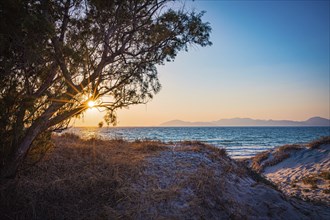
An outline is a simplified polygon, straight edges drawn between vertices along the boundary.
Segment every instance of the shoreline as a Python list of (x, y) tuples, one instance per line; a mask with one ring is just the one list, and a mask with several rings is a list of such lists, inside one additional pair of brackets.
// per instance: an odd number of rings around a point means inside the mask
[(138, 140), (157, 140), (171, 144), (177, 142), (188, 140), (200, 141), (222, 148), (226, 148), (229, 154), (234, 157), (249, 156), (247, 157), (253, 156), (258, 153), (272, 148), (276, 146), (281, 146), (287, 144), (291, 144), (299, 142), (302, 144), (307, 143), (322, 136), (328, 136), (330, 131), (328, 127), (290, 127), (280, 128), (270, 127), (266, 128), (254, 127), (215, 127), (209, 128), (199, 127), (182, 128), (184, 127), (170, 128), (162, 127), (164, 128), (117, 128), (106, 129), (108, 128), (71, 128), (66, 132), (72, 132), (86, 138), (90, 138), (95, 137), (107, 140), (116, 139), (120, 139), (131, 142)]

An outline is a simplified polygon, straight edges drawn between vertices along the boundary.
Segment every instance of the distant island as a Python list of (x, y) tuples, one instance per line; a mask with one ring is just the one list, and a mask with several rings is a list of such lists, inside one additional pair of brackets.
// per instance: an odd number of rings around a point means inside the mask
[(173, 120), (162, 123), (160, 126), (330, 126), (330, 120), (325, 118), (319, 117), (312, 117), (307, 120), (303, 121), (280, 120), (265, 120), (246, 118), (241, 118), (221, 119), (216, 121), (206, 122), (191, 122), (179, 120)]

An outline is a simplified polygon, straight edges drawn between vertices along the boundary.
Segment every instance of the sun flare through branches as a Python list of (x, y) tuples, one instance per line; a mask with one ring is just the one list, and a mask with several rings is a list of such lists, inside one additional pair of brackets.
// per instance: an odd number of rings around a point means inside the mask
[(90, 102), (89, 100), (87, 104), (89, 108), (93, 108), (95, 106), (95, 102), (92, 100), (90, 100)]

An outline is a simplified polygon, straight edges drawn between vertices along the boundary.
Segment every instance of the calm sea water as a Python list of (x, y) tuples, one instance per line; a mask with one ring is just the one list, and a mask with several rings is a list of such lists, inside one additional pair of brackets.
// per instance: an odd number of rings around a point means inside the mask
[(159, 140), (165, 142), (174, 142), (188, 140), (195, 140), (205, 142), (215, 146), (225, 148), (231, 157), (247, 157), (252, 156), (259, 152), (286, 144), (291, 144), (296, 143), (301, 144), (309, 142), (323, 136), (330, 136), (330, 127), (129, 127), (125, 128), (121, 127), (110, 127), (108, 128), (71, 128), (66, 132), (72, 132), (86, 138), (90, 137), (97, 136), (107, 139), (114, 139), (118, 138), (130, 141), (146, 139)]

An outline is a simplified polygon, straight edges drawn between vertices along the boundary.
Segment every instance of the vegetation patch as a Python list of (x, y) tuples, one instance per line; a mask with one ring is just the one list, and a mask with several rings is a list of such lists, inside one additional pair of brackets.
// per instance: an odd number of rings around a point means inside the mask
[[(227, 157), (229, 157), (225, 149), (223, 148), (216, 147), (202, 142), (196, 141), (181, 141), (183, 142), (179, 142), (176, 144), (178, 149), (177, 150), (189, 151), (198, 153), (202, 153), (206, 154), (207, 157), (214, 161), (215, 160), (218, 158)], [(181, 147), (182, 149), (179, 148)]]
[[(288, 145), (284, 145), (270, 151), (265, 151), (258, 154), (251, 159), (251, 168), (257, 172), (261, 172), (265, 169), (264, 168), (269, 166), (273, 166), (281, 162), (290, 157), (290, 154), (295, 151), (300, 151), (298, 150), (304, 149), (304, 146), (297, 144), (290, 144)], [(330, 136), (326, 136), (328, 137), (322, 137), (305, 145), (311, 149), (315, 149), (319, 148), (319, 146), (326, 144), (330, 144)], [(330, 177), (329, 171), (328, 173), (325, 173), (321, 174), (323, 179), (329, 179)]]
[(302, 182), (307, 185), (311, 185), (312, 190), (313, 189), (316, 189), (317, 188), (318, 178), (316, 176), (312, 175), (309, 176), (305, 177), (302, 179)]
[[(155, 152), (154, 143), (145, 142), (138, 145), (131, 144), (115, 140), (111, 141), (107, 141), (96, 139), (82, 140), (78, 136), (71, 134), (64, 134), (60, 136), (53, 136), (53, 140), (56, 146), (52, 151), (48, 151), (41, 161), (32, 167), (27, 167), (20, 172), (18, 178), (0, 185), (0, 219), (96, 219), (106, 218), (118, 219), (121, 215), (122, 208), (118, 207), (121, 201), (126, 200), (132, 200), (138, 197), (136, 193), (127, 190), (134, 179), (138, 178), (145, 162), (145, 157)], [(131, 219), (134, 216), (126, 216)], [(139, 153), (135, 152), (138, 148)]]
[(290, 152), (295, 151), (302, 149), (301, 145), (295, 144), (291, 144), (289, 145), (284, 145), (277, 148), (273, 151), (265, 151), (258, 154), (252, 158), (251, 164), (251, 168), (257, 172), (261, 172), (265, 169), (264, 168), (269, 166), (273, 166), (277, 164), (290, 157)]
[(264, 167), (274, 166), (275, 165), (290, 157), (290, 154), (284, 151), (275, 151), (277, 152), (273, 153), (273, 157), (272, 159), (267, 161), (264, 163)]
[(289, 145), (284, 145), (279, 147), (278, 150), (279, 151), (281, 152), (294, 151), (302, 149), (302, 146), (297, 144), (287, 144)]
[[(104, 140), (96, 138), (82, 139), (77, 135), (69, 133), (58, 135), (52, 135), (52, 141), (55, 145), (51, 151), (47, 151), (40, 161), (31, 167), (25, 164), (19, 175), (15, 180), (0, 184), (0, 219), (57, 219), (61, 218), (72, 219), (102, 219), (106, 218), (115, 219), (121, 218), (130, 219), (136, 218), (136, 213), (143, 213), (145, 208), (134, 205), (142, 196), (160, 204), (167, 200), (178, 196), (180, 192), (179, 186), (175, 185), (166, 189), (159, 188), (147, 193), (143, 191), (143, 185), (135, 186), (146, 168), (146, 159), (152, 156), (156, 156), (163, 152), (169, 152), (169, 146), (159, 141), (139, 140), (132, 142), (127, 142), (123, 140)], [(225, 160), (224, 170), (231, 172), (239, 170), (239, 166), (232, 167), (224, 149), (221, 149), (198, 142), (184, 142), (176, 151), (197, 153), (208, 158), (213, 161)], [(212, 176), (213, 171), (206, 167), (200, 168), (204, 175), (195, 174), (201, 180)], [(159, 180), (150, 174), (142, 179), (147, 185)], [(190, 160), (185, 163), (181, 162), (180, 166), (193, 167), (194, 162)], [(212, 186), (202, 186), (211, 188), (208, 192), (217, 187), (215, 181)], [(178, 174), (177, 178), (187, 178)], [(140, 190), (135, 190), (136, 186)]]
[[(290, 197), (296, 197), (301, 199), (320, 203), (328, 205), (330, 204), (329, 197), (327, 193), (329, 188), (328, 184), (330, 179), (329, 164), (327, 162), (329, 155), (329, 145), (321, 147), (315, 147), (316, 145), (320, 146), (326, 143), (326, 138), (322, 138), (321, 140), (317, 140), (305, 145), (292, 144), (283, 146), (267, 151), (260, 153), (256, 156), (250, 159), (247, 164), (255, 171), (265, 175), (269, 180), (274, 182), (280, 190)], [(266, 167), (275, 166), (273, 165), (279, 164), (278, 166), (265, 170)], [(314, 147), (312, 148), (306, 147), (309, 145)]]
[(262, 172), (262, 171), (264, 167), (263, 165), (262, 167), (262, 162), (266, 160), (266, 158), (267, 160), (270, 154), (269, 151), (264, 151), (266, 152), (262, 152), (253, 157), (252, 162), (251, 168), (257, 172)]
[(320, 173), (319, 176), (320, 177), (324, 179), (325, 180), (330, 180), (330, 171), (324, 171)]
[[(289, 200), (284, 199), (273, 184), (266, 180), (259, 174), (245, 167), (243, 162), (236, 162), (228, 157), (224, 149), (220, 149), (203, 143), (193, 142), (176, 143), (176, 147), (172, 148), (167, 144), (157, 141), (141, 141), (128, 142), (121, 140), (103, 140), (95, 138), (84, 140), (72, 134), (66, 134), (61, 136), (53, 135), (52, 141), (56, 144), (36, 165), (20, 172), (18, 178), (10, 182), (0, 184), (0, 219), (160, 219), (193, 219), (197, 216), (207, 219), (245, 219), (250, 216), (258, 218), (267, 218), (269, 212), (290, 219), (292, 213), (301, 217), (301, 213), (292, 207)], [(284, 210), (296, 210), (291, 212)]]
[(156, 152), (167, 149), (169, 147), (166, 144), (159, 141), (149, 141), (145, 140), (147, 141), (136, 141), (131, 144), (134, 149), (138, 151), (144, 152), (145, 153)]
[(325, 189), (322, 191), (326, 194), (330, 194), (330, 189)]
[(330, 136), (324, 136), (326, 137), (322, 137), (317, 140), (311, 142), (307, 144), (307, 148), (308, 147), (312, 149), (315, 149), (320, 147), (321, 145), (330, 144)]

